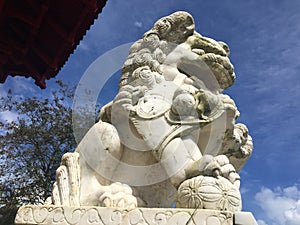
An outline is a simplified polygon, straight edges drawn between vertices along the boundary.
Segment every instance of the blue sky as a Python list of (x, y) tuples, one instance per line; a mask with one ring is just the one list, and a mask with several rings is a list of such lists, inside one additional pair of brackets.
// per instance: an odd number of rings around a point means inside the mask
[[(254, 148), (253, 155), (241, 172), (243, 199), (243, 210), (252, 212), (261, 225), (286, 224), (284, 225), (300, 224), (300, 178), (298, 170), (300, 163), (300, 108), (298, 104), (300, 97), (300, 0), (212, 0), (208, 1), (200, 0), (176, 0), (160, 1), (132, 0), (128, 1), (116, 0), (108, 0), (107, 4), (97, 20), (58, 75), (57, 79), (77, 84), (87, 68), (98, 57), (113, 48), (123, 44), (137, 40), (149, 29), (158, 18), (179, 10), (187, 11), (194, 16), (197, 31), (203, 35), (226, 42), (231, 50), (231, 60), (234, 65), (237, 78), (235, 84), (226, 92), (234, 99), (241, 113), (239, 120), (247, 125), (254, 141)], [(15, 78), (8, 78), (6, 83), (0, 86), (0, 95), (5, 96), (8, 89), (13, 88), (15, 94), (32, 95), (48, 94), (54, 84), (53, 80), (47, 81), (47, 90), (40, 90), (31, 79)], [(100, 99), (103, 104), (113, 97), (117, 86), (117, 78), (109, 83)], [(7, 113), (0, 116), (10, 119), (15, 116), (11, 113)]]

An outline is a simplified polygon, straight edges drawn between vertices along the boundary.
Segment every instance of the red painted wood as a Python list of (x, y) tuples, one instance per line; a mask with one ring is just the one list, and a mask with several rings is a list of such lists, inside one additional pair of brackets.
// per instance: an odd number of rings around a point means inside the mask
[(0, 83), (5, 82), (7, 76), (19, 76), (32, 77), (37, 85), (42, 88), (46, 88), (46, 80), (55, 77), (68, 58), (73, 52), (83, 37), (105, 5), (107, 0), (46, 0), (42, 1), (36, 0), (24, 0), (20, 1), (14, 0), (0, 0)]

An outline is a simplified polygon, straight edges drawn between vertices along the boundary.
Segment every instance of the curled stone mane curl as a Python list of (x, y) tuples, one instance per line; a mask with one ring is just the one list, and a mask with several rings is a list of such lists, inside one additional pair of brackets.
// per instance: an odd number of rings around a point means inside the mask
[(121, 87), (133, 81), (134, 80), (132, 76), (135, 70), (141, 67), (148, 66), (152, 72), (156, 72), (162, 75), (162, 71), (161, 66), (169, 53), (173, 50), (175, 46), (186, 41), (189, 36), (193, 35), (195, 26), (194, 21), (192, 17), (189, 13), (180, 11), (174, 13), (169, 16), (159, 19), (154, 25), (152, 29), (145, 33), (143, 37), (134, 43), (131, 47), (129, 51), (129, 55), (123, 66), (122, 71), (122, 76), (120, 80), (119, 85)]

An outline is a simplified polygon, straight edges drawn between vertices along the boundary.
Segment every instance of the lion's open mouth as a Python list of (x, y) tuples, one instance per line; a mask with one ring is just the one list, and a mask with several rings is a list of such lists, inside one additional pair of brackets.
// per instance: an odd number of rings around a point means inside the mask
[(234, 69), (228, 58), (229, 57), (219, 55), (212, 53), (208, 53), (206, 54), (200, 55), (196, 61), (183, 60), (177, 64), (177, 68), (179, 72), (184, 74), (189, 77), (197, 83), (197, 81), (202, 81), (206, 88), (212, 91), (218, 91), (223, 90), (229, 87), (234, 83), (235, 79), (235, 75), (233, 69)]
[(209, 38), (204, 37), (197, 33), (190, 37), (189, 37), (185, 43), (189, 45), (193, 53), (198, 55), (197, 60), (190, 61), (187, 59), (183, 59), (177, 66), (179, 71), (192, 78), (197, 78), (204, 82), (205, 85), (211, 90), (223, 90), (229, 87), (234, 83), (235, 79), (234, 68), (230, 61), (228, 57), (230, 51), (228, 47), (225, 43), (215, 41)]
[(234, 69), (232, 64), (230, 62), (229, 58), (225, 56), (218, 55), (213, 53), (206, 53), (208, 54), (201, 55), (200, 58), (209, 67), (215, 76), (219, 84), (221, 89), (225, 89), (229, 87), (234, 83), (235, 79)]

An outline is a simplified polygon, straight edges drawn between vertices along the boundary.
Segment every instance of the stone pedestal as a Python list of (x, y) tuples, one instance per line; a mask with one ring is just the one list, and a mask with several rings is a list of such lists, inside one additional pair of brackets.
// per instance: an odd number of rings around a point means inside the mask
[(15, 225), (34, 225), (98, 225), (176, 225), (174, 224), (183, 225), (258, 225), (250, 212), (242, 212), (234, 213), (225, 211), (221, 211), (200, 209), (196, 210), (192, 209), (174, 208), (139, 208), (129, 211), (115, 208), (93, 207), (73, 207), (51, 206), (24, 206), (19, 209), (15, 221)]

